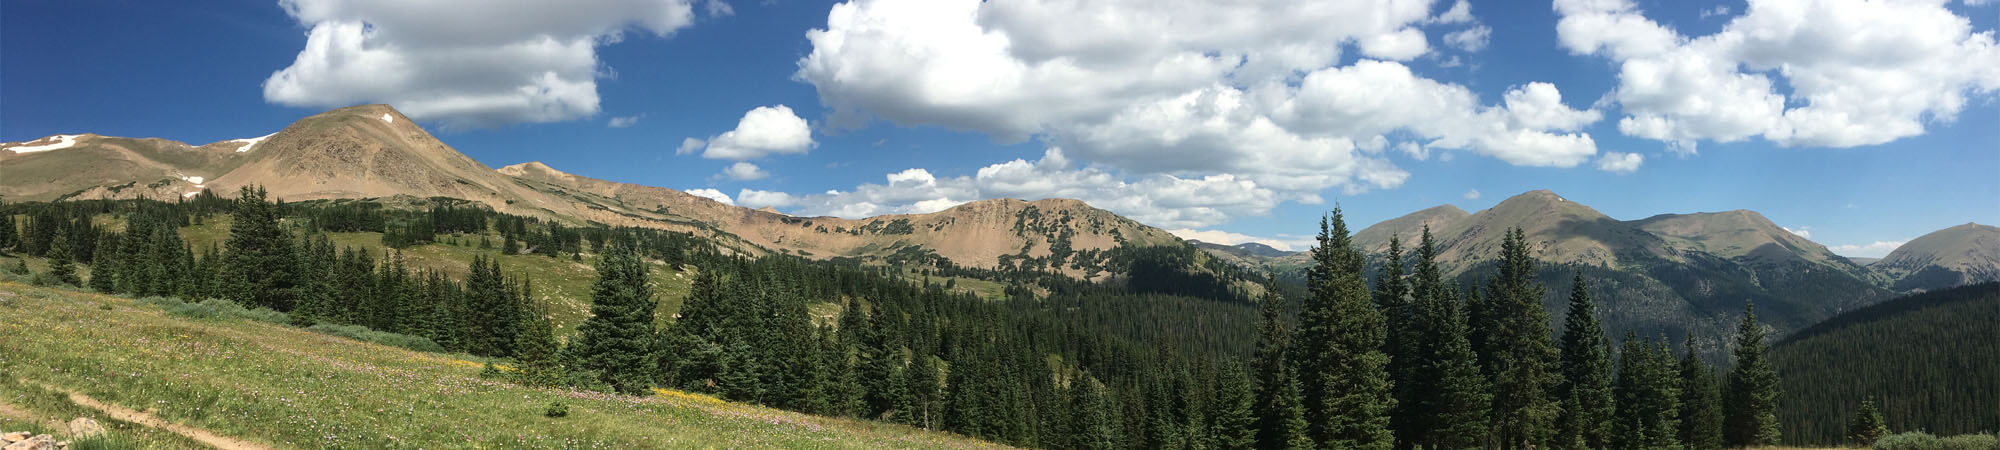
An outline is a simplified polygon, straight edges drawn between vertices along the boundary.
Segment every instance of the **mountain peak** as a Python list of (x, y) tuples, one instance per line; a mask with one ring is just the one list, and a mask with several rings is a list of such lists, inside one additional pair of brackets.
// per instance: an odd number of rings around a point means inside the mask
[(515, 177), (525, 176), (531, 173), (549, 175), (572, 175), (553, 168), (540, 161), (530, 161), (506, 166), (496, 169), (500, 173)]

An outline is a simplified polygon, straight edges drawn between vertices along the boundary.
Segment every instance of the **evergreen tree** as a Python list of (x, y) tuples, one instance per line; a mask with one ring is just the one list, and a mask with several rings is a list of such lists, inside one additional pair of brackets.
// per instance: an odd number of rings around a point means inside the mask
[(1882, 414), (1876, 407), (1872, 398), (1863, 401), (1849, 425), (1847, 435), (1847, 439), (1850, 444), (1864, 448), (1873, 446), (1876, 441), (1890, 433)]
[(1254, 412), (1256, 398), (1254, 386), (1249, 376), (1238, 363), (1231, 362), (1226, 364), (1216, 381), (1213, 400), (1209, 402), (1212, 411), (1208, 414), (1210, 425), (1205, 434), (1204, 447), (1216, 449), (1251, 449), (1257, 444), (1256, 425), (1257, 417)]
[(1434, 239), (1426, 225), (1417, 252), (1412, 291), (1416, 317), (1412, 322), (1418, 325), (1413, 350), (1418, 356), (1408, 378), (1415, 402), (1411, 436), (1416, 437), (1415, 444), (1432, 449), (1467, 449), (1481, 447), (1488, 430), (1487, 413), (1491, 399), (1469, 340), (1467, 319), (1452, 287), (1446, 285), (1436, 261), (1437, 252)]
[(11, 213), (0, 213), (0, 254), (5, 254), (7, 250), (14, 248), (19, 244), (19, 231)]
[(1395, 403), (1387, 370), (1389, 357), (1381, 351), (1388, 334), (1381, 311), (1374, 307), (1369, 288), (1362, 278), (1362, 256), (1353, 244), (1340, 210), (1336, 208), (1329, 219), (1323, 217), (1317, 246), (1313, 251), (1315, 266), (1309, 270), (1311, 296), (1300, 312), (1300, 327), (1296, 341), (1299, 379), (1311, 437), (1321, 445), (1336, 448), (1385, 449), (1393, 447), (1394, 437), (1389, 428), (1389, 412)]
[(580, 369), (596, 371), (601, 380), (620, 392), (633, 393), (643, 392), (649, 386), (652, 377), (648, 361), (651, 351), (655, 303), (647, 283), (647, 265), (631, 247), (620, 247), (602, 255), (597, 265), (598, 279), (593, 286), (591, 316), (578, 326), (570, 351)]
[(1568, 309), (1565, 318), (1565, 329), (1559, 341), (1562, 378), (1555, 396), (1567, 403), (1557, 422), (1558, 433), (1552, 444), (1558, 448), (1589, 449), (1608, 448), (1613, 408), (1611, 385), (1611, 365), (1607, 342), (1595, 313), (1594, 302), (1589, 294), (1585, 280), (1578, 274), (1574, 278)]
[(935, 356), (920, 353), (912, 362), (910, 370), (906, 373), (908, 382), (908, 390), (913, 408), (910, 414), (912, 424), (925, 429), (935, 429), (938, 425), (938, 419), (941, 415), (943, 403), (943, 382)]
[(116, 255), (116, 246), (109, 243), (116, 242), (115, 235), (108, 235), (99, 239), (100, 244), (95, 246), (95, 255), (91, 266), (89, 284), (92, 289), (104, 293), (114, 293), (116, 289), (115, 277), (117, 256)]
[(558, 356), (560, 349), (551, 325), (540, 308), (530, 307), (527, 314), (521, 315), (518, 328), (521, 332), (516, 336), (515, 351), (515, 359), (520, 362), (521, 375), (531, 384), (540, 385), (554, 385), (562, 382), (563, 372)]
[[(822, 327), (819, 340), (821, 344), (820, 363), (827, 373), (825, 380), (830, 384), (823, 389), (828, 407), (824, 414), (838, 416), (859, 417), (864, 409), (862, 388), (856, 372), (852, 356), (851, 346), (845, 345), (835, 336), (837, 333)], [(956, 378), (962, 368), (955, 367), (951, 374)]]
[(1255, 447), (1262, 449), (1291, 449), (1312, 448), (1312, 442), (1307, 435), (1307, 427), (1298, 382), (1292, 374), (1288, 356), (1290, 334), (1282, 319), (1284, 308), (1282, 297), (1268, 291), (1260, 303), (1262, 312), (1255, 358), (1257, 366), (1257, 390), (1255, 402)]
[(71, 250), (66, 234), (60, 233), (54, 235), (46, 253), (50, 267), (48, 272), (51, 280), (56, 283), (73, 286), (81, 285), (81, 281), (72, 260)]
[(1780, 394), (1778, 375), (1768, 359), (1766, 351), (1766, 332), (1756, 320), (1753, 304), (1746, 302), (1745, 315), (1740, 325), (1734, 351), (1735, 365), (1729, 373), (1726, 389), (1724, 429), (1726, 443), (1731, 447), (1746, 446), (1773, 445), (1777, 443), (1780, 435), (1776, 415), (1777, 400)]
[(244, 186), (235, 205), (234, 216), (227, 244), (227, 275), (230, 285), (228, 297), (250, 306), (261, 306), (281, 311), (291, 311), (295, 282), (291, 241), (286, 231), (280, 228), (278, 207), (266, 200), (267, 193), (263, 188)]
[(1618, 377), (1614, 391), (1617, 400), (1611, 448), (1626, 449), (1652, 449), (1673, 448), (1678, 446), (1678, 404), (1677, 373), (1674, 369), (1672, 353), (1663, 340), (1657, 352), (1629, 331), (1620, 352)]
[(1680, 409), (1678, 416), (1680, 430), (1678, 437), (1683, 446), (1691, 450), (1712, 450), (1722, 448), (1722, 408), (1719, 387), (1712, 369), (1698, 356), (1691, 334), (1684, 345), (1686, 352), (1679, 364), (1679, 372), (1681, 392)]
[(1391, 236), (1383, 267), (1377, 276), (1373, 292), (1375, 304), (1383, 316), (1387, 332), (1382, 351), (1389, 357), (1387, 369), (1390, 376), (1395, 404), (1390, 410), (1390, 423), (1399, 448), (1409, 448), (1414, 440), (1420, 436), (1417, 423), (1429, 414), (1421, 411), (1417, 392), (1416, 371), (1421, 365), (1415, 347), (1418, 341), (1418, 327), (1413, 321), (1415, 315), (1410, 280), (1405, 279), (1404, 253), (1399, 237)]
[(1491, 378), (1493, 434), (1497, 447), (1504, 449), (1543, 447), (1553, 434), (1553, 423), (1561, 407), (1549, 391), (1555, 384), (1553, 367), (1557, 355), (1550, 339), (1549, 323), (1541, 301), (1546, 288), (1535, 281), (1536, 264), (1528, 249), (1524, 232), (1517, 228), (1508, 231), (1503, 243), (1498, 275), (1489, 285), (1481, 305), (1489, 355), (1483, 363)]
[(1113, 449), (1121, 447), (1120, 426), (1114, 418), (1112, 412), (1114, 405), (1107, 399), (1103, 388), (1096, 379), (1085, 374), (1071, 381), (1070, 391), (1072, 395), (1070, 410), (1074, 416), (1075, 436), (1072, 436), (1071, 444), (1076, 448), (1085, 449)]

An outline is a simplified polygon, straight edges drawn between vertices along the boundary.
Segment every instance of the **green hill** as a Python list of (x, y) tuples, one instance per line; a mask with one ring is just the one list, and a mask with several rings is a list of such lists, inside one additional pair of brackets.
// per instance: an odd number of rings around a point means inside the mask
[[(655, 448), (690, 447), (883, 448), (989, 447), (993, 445), (949, 434), (879, 423), (821, 417), (725, 402), (710, 397), (663, 390), (646, 397), (611, 396), (599, 393), (525, 387), (479, 378), (481, 364), (462, 357), (410, 351), (243, 319), (189, 319), (125, 298), (0, 281), (0, 375), (0, 430), (51, 429), (43, 424), (80, 415), (110, 418), (81, 408), (76, 397), (147, 413), (168, 423), (258, 445), (313, 448), (492, 447)], [(108, 424), (119, 443), (142, 448), (197, 448), (190, 439), (116, 420)], [(567, 405), (568, 417), (544, 417), (551, 401)]]
[(1773, 347), (1771, 357), (1782, 379), (1780, 419), (1786, 442), (1832, 444), (1841, 442), (1847, 421), (1865, 398), (1873, 397), (1895, 432), (1920, 430), (1939, 435), (2000, 431), (2000, 414), (1993, 413), (2000, 401), (2000, 348), (1993, 344), (2000, 341), (2000, 283), (1986, 283), (1908, 296), (1845, 313), (1791, 335)]

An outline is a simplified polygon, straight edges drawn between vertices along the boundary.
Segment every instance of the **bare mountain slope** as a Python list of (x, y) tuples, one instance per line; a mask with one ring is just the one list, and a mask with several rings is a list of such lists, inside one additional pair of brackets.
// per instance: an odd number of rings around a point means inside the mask
[(943, 262), (972, 267), (1041, 267), (1075, 275), (1098, 275), (1104, 251), (1128, 242), (1145, 245), (1180, 244), (1171, 234), (1074, 200), (1049, 199), (1031, 202), (1009, 199), (971, 202), (931, 214), (895, 215), (852, 220), (832, 217), (805, 218), (729, 205), (670, 189), (600, 180), (565, 173), (534, 161), (494, 170), (448, 146), (388, 105), (364, 105), (337, 109), (307, 117), (263, 138), (225, 141), (197, 147), (174, 141), (79, 135), (0, 145), (0, 197), (10, 201), (46, 201), (70, 198), (171, 198), (208, 189), (230, 196), (241, 186), (262, 185), (274, 197), (290, 200), (397, 197), (446, 197), (475, 201), (500, 211), (572, 223), (646, 227), (696, 233), (743, 253), (787, 252), (809, 257)]
[(1893, 280), (1891, 288), (1898, 291), (1931, 290), (2000, 279), (2000, 227), (1968, 223), (1926, 234), (1902, 245), (1871, 267)]

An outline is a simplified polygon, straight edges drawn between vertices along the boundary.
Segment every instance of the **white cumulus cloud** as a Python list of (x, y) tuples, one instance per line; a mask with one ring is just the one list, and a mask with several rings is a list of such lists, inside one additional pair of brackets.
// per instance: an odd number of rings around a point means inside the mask
[(1990, 97), (2000, 86), (2000, 53), (1993, 30), (1978, 30), (1939, 1), (1755, 0), (1714, 34), (1689, 37), (1649, 18), (1631, 2), (1623, 0), (1557, 0), (1559, 42), (1573, 53), (1603, 56), (1619, 64), (1619, 85), (1610, 97), (1627, 116), (1619, 120), (1619, 130), (1628, 135), (1667, 142), (1672, 150), (1692, 152), (1700, 141), (1729, 142), (1758, 137), (1783, 146), (1849, 147), (1881, 144), (1925, 133), (1925, 123), (1950, 123), (1973, 97)]
[(689, 0), (581, 0), (558, 2), (527, 0), (490, 0), (469, 2), (337, 0), (280, 0), (280, 5), (296, 22), (309, 28), (306, 44), (290, 65), (271, 74), (262, 85), (265, 101), (291, 106), (330, 107), (364, 103), (388, 103), (414, 119), (440, 121), (453, 126), (492, 126), (525, 122), (554, 122), (590, 117), (600, 112), (596, 81), (602, 71), (595, 48), (620, 41), (632, 29), (664, 38), (692, 24), (695, 17)]
[(1803, 226), (1796, 229), (1789, 227), (1780, 227), (1788, 232), (1803, 238), (1810, 239), (1811, 237), (1810, 226)]
[(715, 189), (705, 188), (700, 188), (696, 189), (688, 189), (683, 192), (697, 196), (711, 199), (724, 204), (735, 204), (728, 195)]
[(1877, 241), (1867, 244), (1851, 244), (1828, 246), (1829, 250), (1836, 254), (1849, 257), (1860, 257), (1879, 258), (1887, 256), (1892, 251), (1906, 243), (1906, 241)]
[(607, 126), (613, 128), (622, 128), (629, 127), (637, 123), (642, 116), (640, 115), (634, 115), (632, 116), (627, 116), (613, 117), (608, 120)]
[(1260, 243), (1283, 251), (1294, 251), (1292, 243), (1283, 240), (1249, 235), (1219, 230), (1201, 230), (1186, 228), (1165, 230), (1183, 239), (1196, 240), (1209, 243), (1227, 245), (1236, 245), (1246, 243)]
[(744, 181), (761, 179), (769, 176), (769, 173), (754, 164), (746, 162), (737, 162), (726, 167), (719, 175), (732, 180)]
[(761, 158), (775, 154), (803, 154), (818, 144), (812, 139), (811, 128), (806, 121), (795, 114), (792, 109), (784, 105), (757, 107), (747, 112), (733, 129), (705, 140), (692, 138), (685, 139), (676, 153), (683, 154), (705, 147), (701, 154), (704, 158), (742, 161)]
[(1644, 161), (1643, 155), (1635, 153), (1605, 152), (1598, 160), (1596, 167), (1601, 170), (1614, 173), (1625, 174), (1636, 172)]
[[(1422, 77), (1400, 62), (1426, 54), (1432, 47), (1424, 27), (1449, 25), (1458, 30), (1480, 29), (1465, 1), (1435, 12), (1432, 0), (1390, 0), (1371, 2), (1299, 2), (1282, 0), (1153, 2), (1140, 0), (1068, 1), (854, 0), (834, 5), (824, 27), (806, 33), (812, 50), (798, 61), (797, 79), (815, 86), (834, 126), (851, 127), (878, 119), (905, 126), (932, 126), (984, 133), (1004, 143), (1038, 138), (1061, 148), (1075, 161), (1121, 172), (1137, 183), (1163, 176), (1183, 181), (1227, 179), (1252, 184), (1279, 199), (1314, 199), (1329, 187), (1354, 192), (1400, 186), (1410, 175), (1380, 154), (1385, 148), (1475, 152), (1523, 165), (1570, 167), (1589, 161), (1596, 153), (1594, 140), (1578, 129), (1600, 117), (1596, 110), (1569, 108), (1549, 83), (1522, 83), (1520, 100), (1486, 105), (1469, 88)], [(1454, 45), (1471, 46), (1488, 32), (1467, 30)], [(1348, 66), (1338, 65), (1349, 52), (1361, 58)]]
[(1476, 189), (1470, 189), (1462, 195), (1463, 198), (1469, 200), (1476, 200), (1482, 197), (1482, 193)]
[(1477, 52), (1484, 49), (1489, 43), (1491, 28), (1483, 25), (1480, 25), (1446, 34), (1444, 39), (1447, 44), (1468, 52)]

